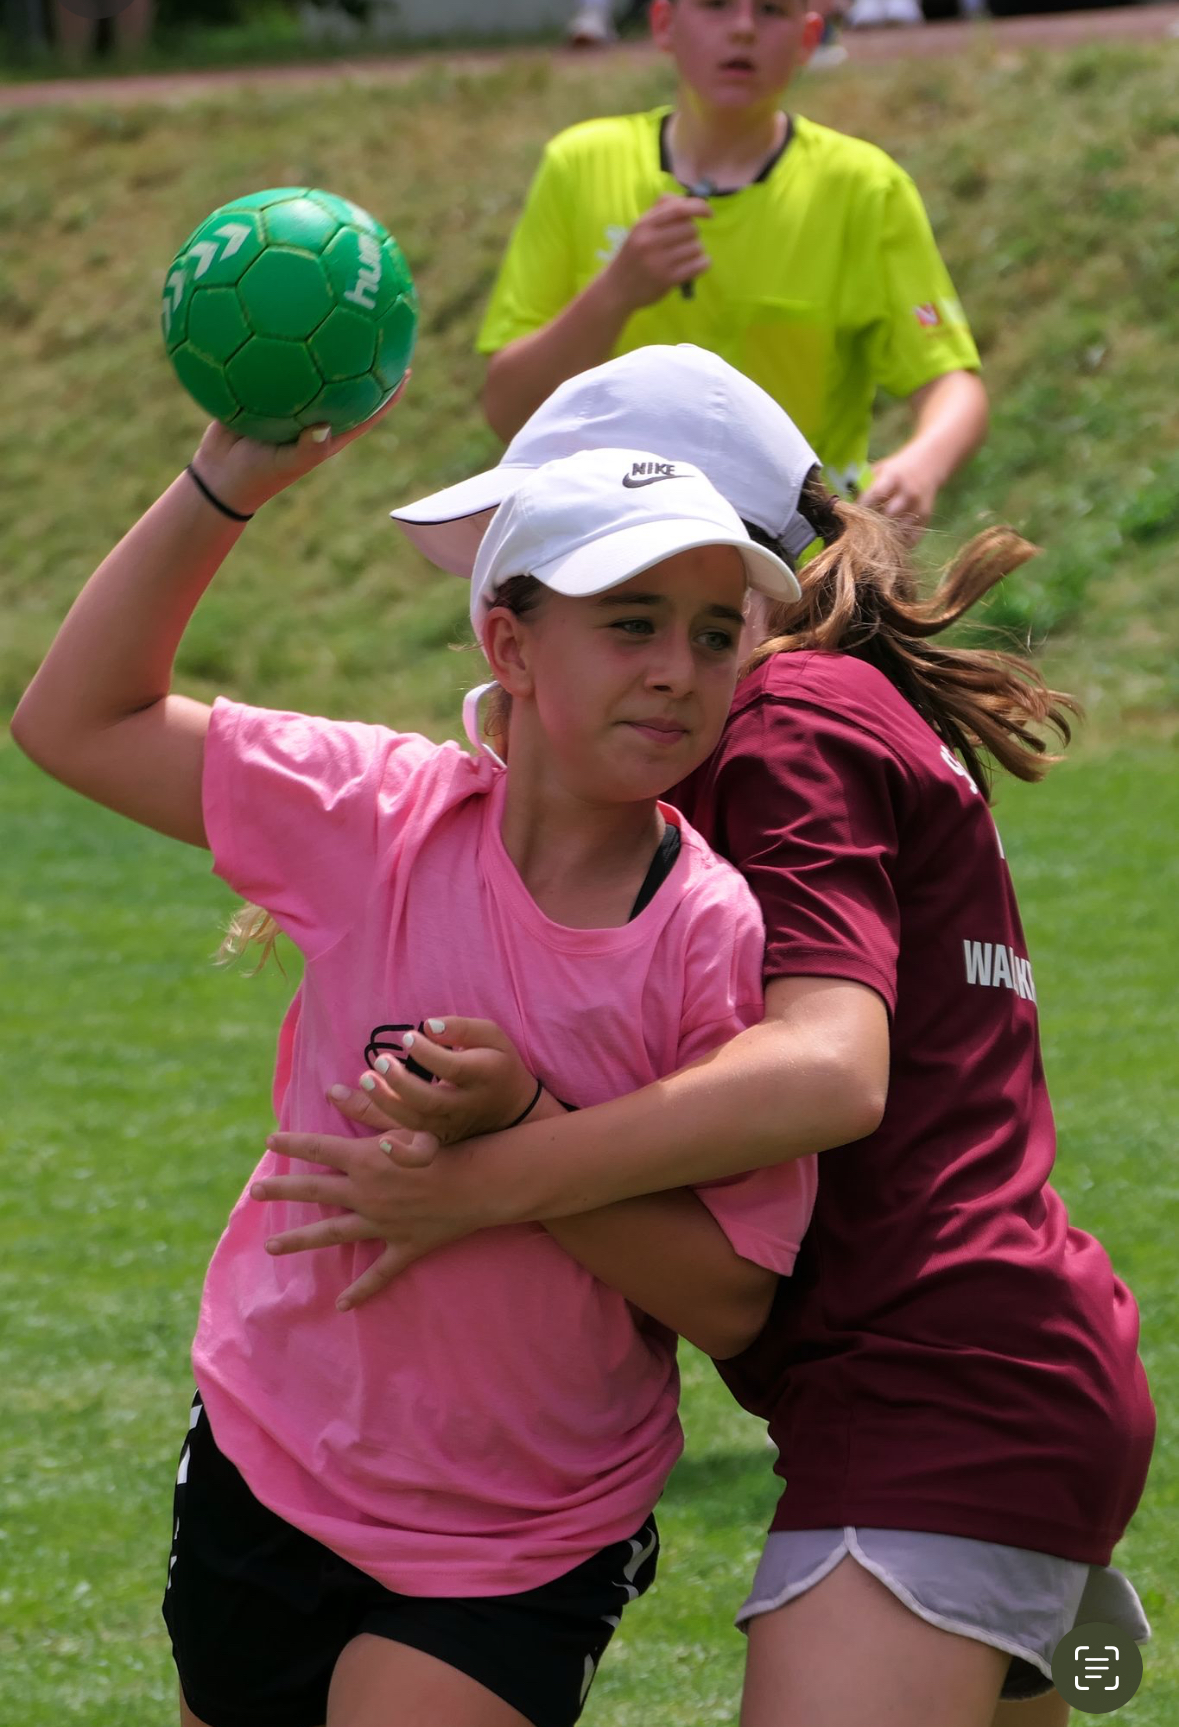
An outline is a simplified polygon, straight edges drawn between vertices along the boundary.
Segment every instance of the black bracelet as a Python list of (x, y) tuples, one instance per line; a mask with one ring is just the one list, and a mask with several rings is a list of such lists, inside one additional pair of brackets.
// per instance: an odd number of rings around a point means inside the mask
[(241, 513), (228, 506), (215, 495), (200, 477), (192, 463), (188, 463), (185, 470), (208, 502), (228, 519), (243, 523), (253, 519), (253, 513)]
[(500, 1131), (507, 1131), (523, 1123), (539, 1101), (543, 1091), (543, 1081), (538, 1079), (535, 1093), (528, 1105), (519, 1116)]

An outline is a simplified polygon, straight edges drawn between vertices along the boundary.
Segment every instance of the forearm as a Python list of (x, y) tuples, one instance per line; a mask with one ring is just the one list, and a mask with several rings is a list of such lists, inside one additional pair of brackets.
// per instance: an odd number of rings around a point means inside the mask
[(986, 390), (977, 372), (955, 371), (943, 375), (916, 392), (909, 400), (913, 416), (913, 431), (905, 447), (909, 454), (919, 456), (939, 488), (980, 448), (987, 435), (989, 412)]
[(548, 1221), (546, 1228), (568, 1253), (601, 1281), (714, 1358), (724, 1359), (748, 1347), (766, 1320), (776, 1283), (775, 1275), (739, 1256), (709, 1211), (695, 1194), (680, 1190), (631, 1199), (578, 1216)]
[(485, 415), (493, 430), (507, 442), (559, 384), (607, 360), (630, 314), (630, 308), (618, 294), (608, 269), (598, 276), (549, 324), (512, 342), (490, 358), (482, 399)]
[[(642, 1194), (686, 1187), (772, 1165), (854, 1141), (873, 1131), (882, 1116), (887, 1088), (887, 1017), (881, 1000), (869, 990), (818, 979), (801, 979), (799, 1009), (789, 1020), (771, 1018), (747, 1030), (703, 1060), (631, 1094), (563, 1118), (530, 1123), (510, 1134), (492, 1135), (453, 1149), (458, 1184), (476, 1193), (486, 1221), (548, 1220), (580, 1213)], [(828, 1000), (845, 1002), (850, 988), (856, 1011), (849, 1016), (824, 1012)]]

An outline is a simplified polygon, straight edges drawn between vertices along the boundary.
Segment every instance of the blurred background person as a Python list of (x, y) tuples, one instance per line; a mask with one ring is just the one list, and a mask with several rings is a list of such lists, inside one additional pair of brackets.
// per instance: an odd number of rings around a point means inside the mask
[[(64, 59), (73, 64), (81, 63), (94, 53), (99, 45), (102, 19), (87, 15), (64, 0), (52, 0), (54, 38)], [(133, 55), (142, 52), (149, 42), (154, 20), (154, 0), (127, 0), (127, 4), (109, 16), (110, 42), (117, 53)]]
[[(679, 84), (673, 106), (584, 122), (550, 140), (503, 260), (476, 346), (489, 358), (482, 404), (491, 427), (506, 441), (561, 381), (639, 346), (688, 342), (712, 350), (761, 385), (791, 416), (824, 462), (829, 484), (919, 528), (930, 519), (939, 490), (986, 436), (987, 408), (978, 354), (915, 185), (902, 168), (878, 148), (784, 110), (788, 87), (821, 41), (825, 19), (802, 0), (653, 0), (649, 13), (655, 42), (675, 63)], [(870, 465), (867, 453), (877, 388), (908, 401), (913, 429), (903, 443)]]
[(575, 9), (567, 29), (567, 40), (570, 46), (577, 48), (590, 48), (603, 46), (617, 41), (617, 31), (614, 22), (612, 0), (584, 0)]

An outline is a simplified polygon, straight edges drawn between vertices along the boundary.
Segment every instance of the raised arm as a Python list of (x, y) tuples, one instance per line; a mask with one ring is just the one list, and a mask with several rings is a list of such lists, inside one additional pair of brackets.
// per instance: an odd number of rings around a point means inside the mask
[(201, 771), (209, 711), (206, 704), (170, 694), (174, 654), (197, 602), (243, 529), (208, 504), (188, 475), (181, 475), (107, 556), (78, 597), (13, 717), (12, 732), (17, 743), (40, 767), (75, 790), (131, 818), (194, 845), (206, 844), (201, 808)]
[(10, 728), (19, 746), (43, 769), (77, 791), (141, 823), (194, 845), (206, 845), (201, 802), (201, 771), (210, 709), (206, 704), (171, 693), (173, 664), (182, 635), (200, 598), (243, 531), (245, 520), (272, 496), (368, 428), (331, 440), (310, 430), (294, 446), (266, 446), (236, 436), (215, 423), (207, 431), (191, 465), (205, 487), (225, 508), (219, 510), (189, 472), (182, 472), (105, 559), (84, 587), (17, 709)]
[(485, 415), (494, 432), (509, 441), (559, 383), (608, 359), (631, 314), (707, 270), (710, 261), (699, 240), (695, 223), (712, 215), (710, 206), (703, 199), (666, 195), (640, 218), (611, 262), (549, 323), (508, 343), (490, 358), (482, 400)]

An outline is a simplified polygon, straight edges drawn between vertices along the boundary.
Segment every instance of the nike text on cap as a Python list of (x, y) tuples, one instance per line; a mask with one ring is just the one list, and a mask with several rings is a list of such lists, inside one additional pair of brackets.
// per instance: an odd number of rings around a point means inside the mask
[(601, 594), (681, 551), (712, 545), (732, 546), (740, 552), (748, 584), (775, 600), (791, 601), (799, 598), (799, 585), (786, 563), (753, 541), (736, 512), (697, 467), (633, 450), (599, 448), (553, 461), (527, 473), (495, 514), (481, 541), (472, 576), (470, 617), (477, 636), (481, 638), (483, 619), (501, 585), (515, 575), (531, 575), (561, 595), (580, 597)]
[(780, 544), (791, 562), (816, 538), (815, 530), (797, 508), (802, 484), (820, 460), (782, 408), (766, 392), (713, 353), (688, 344), (651, 346), (631, 352), (562, 383), (511, 440), (498, 466), (391, 513), (415, 545), (434, 563), (456, 575), (469, 577), (490, 515), (521, 483), (528, 473), (547, 462), (592, 448), (654, 449), (665, 459), (693, 463), (742, 517)]

